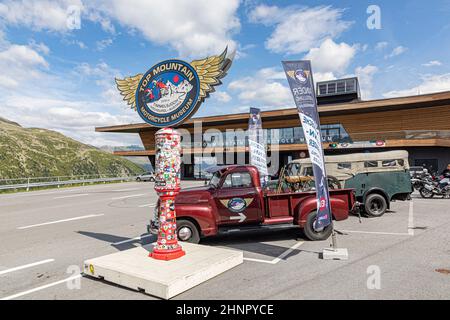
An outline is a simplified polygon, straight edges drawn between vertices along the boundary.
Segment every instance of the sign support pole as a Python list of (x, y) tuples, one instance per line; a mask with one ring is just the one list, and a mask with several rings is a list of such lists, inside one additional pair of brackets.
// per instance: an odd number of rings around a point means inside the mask
[(181, 136), (176, 130), (169, 128), (165, 128), (158, 131), (155, 135), (156, 150), (155, 163), (156, 168), (155, 189), (159, 197), (159, 224), (157, 244), (149, 255), (152, 258), (160, 260), (171, 260), (176, 259), (185, 255), (185, 251), (183, 251), (181, 245), (178, 244), (177, 233), (175, 203), (175, 198), (179, 192), (180, 188), (180, 166)]

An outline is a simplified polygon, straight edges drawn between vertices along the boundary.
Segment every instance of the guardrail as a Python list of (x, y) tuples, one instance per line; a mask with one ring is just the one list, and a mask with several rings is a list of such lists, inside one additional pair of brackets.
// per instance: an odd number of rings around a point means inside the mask
[(66, 185), (96, 183), (120, 181), (126, 181), (135, 180), (137, 176), (126, 176), (120, 177), (109, 175), (83, 175), (81, 176), (68, 176), (46, 177), (30, 177), (26, 178), (4, 179), (0, 179), (0, 191), (4, 190), (25, 189), (28, 191), (32, 188), (41, 187), (58, 187)]

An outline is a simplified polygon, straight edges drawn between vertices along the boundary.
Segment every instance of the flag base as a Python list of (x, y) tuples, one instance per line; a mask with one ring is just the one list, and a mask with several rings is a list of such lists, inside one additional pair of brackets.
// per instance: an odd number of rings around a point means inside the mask
[(348, 260), (348, 252), (347, 248), (324, 248), (322, 254), (322, 259), (327, 260)]

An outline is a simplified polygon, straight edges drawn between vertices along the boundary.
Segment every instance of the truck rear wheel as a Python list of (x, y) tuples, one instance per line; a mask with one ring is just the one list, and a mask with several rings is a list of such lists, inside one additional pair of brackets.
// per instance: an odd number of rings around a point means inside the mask
[(380, 217), (386, 212), (387, 208), (387, 201), (382, 195), (375, 193), (368, 195), (367, 197), (364, 204), (364, 208), (366, 213), (371, 217)]
[(305, 226), (303, 230), (306, 237), (310, 240), (314, 241), (318, 241), (325, 240), (329, 238), (332, 232), (331, 224), (323, 229), (320, 233), (314, 230), (314, 221), (315, 223), (317, 217), (317, 213), (316, 211), (312, 211), (307, 217), (307, 221)]
[(196, 225), (190, 221), (188, 220), (178, 220), (177, 223), (177, 236), (178, 240), (197, 244), (200, 240), (200, 236), (199, 231)]

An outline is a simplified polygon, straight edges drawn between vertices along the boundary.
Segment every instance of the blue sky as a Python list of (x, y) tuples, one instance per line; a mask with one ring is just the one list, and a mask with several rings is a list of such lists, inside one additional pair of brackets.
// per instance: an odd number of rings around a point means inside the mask
[[(94, 133), (94, 127), (119, 124), (142, 122), (138, 115), (123, 102), (114, 85), (114, 78), (142, 73), (161, 60), (179, 58), (188, 61), (219, 53), (227, 46), (237, 51), (236, 58), (228, 75), (216, 92), (202, 106), (195, 116), (227, 114), (248, 111), (251, 106), (266, 110), (294, 107), (281, 66), (280, 60), (311, 58), (315, 81), (358, 75), (363, 99), (374, 99), (450, 90), (450, 0), (418, 1), (326, 1), (152, 0), (98, 0), (12, 1), (0, 1), (0, 95), (0, 116), (16, 121), (25, 126), (46, 128), (56, 130), (83, 142), (95, 145), (125, 145), (139, 143), (139, 138), (134, 135)], [(366, 11), (371, 4), (377, 5), (381, 12), (380, 29), (369, 29), (366, 22), (371, 14)]]

